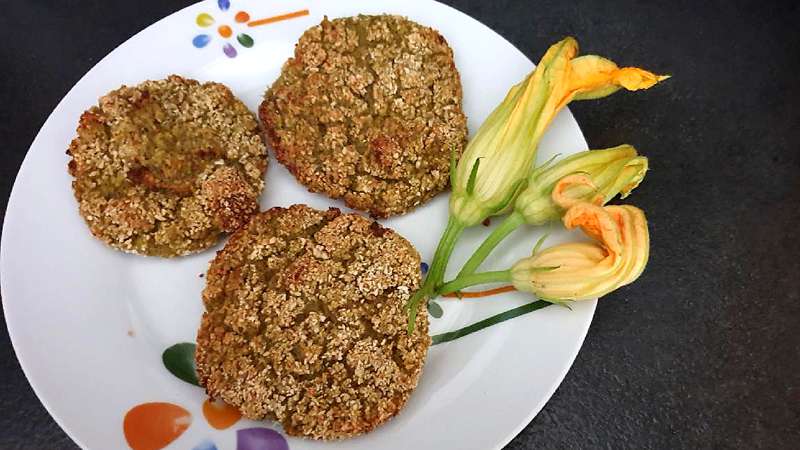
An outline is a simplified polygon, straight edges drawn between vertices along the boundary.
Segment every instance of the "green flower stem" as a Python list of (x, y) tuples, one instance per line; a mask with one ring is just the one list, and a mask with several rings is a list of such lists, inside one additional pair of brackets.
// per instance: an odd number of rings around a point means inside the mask
[(456, 242), (466, 227), (451, 215), (437, 247), (426, 278), (422, 286), (408, 301), (408, 334), (413, 333), (418, 310), (422, 301), (432, 296), (436, 290), (436, 286), (442, 283), (447, 266), (448, 261), (454, 249)]
[(500, 282), (510, 282), (512, 278), (510, 270), (505, 270), (503, 271), (495, 271), (471, 274), (457, 277), (441, 286), (439, 290), (439, 294), (446, 294), (457, 291), (470, 286), (481, 284)]
[(481, 330), (488, 327), (502, 322), (543, 308), (551, 305), (552, 303), (540, 300), (523, 305), (493, 316), (460, 329), (432, 336), (432, 345), (436, 345), (442, 343), (454, 340), (467, 335)]
[(503, 220), (499, 226), (495, 228), (472, 255), (464, 265), (459, 273), (458, 277), (474, 273), (499, 243), (518, 227), (525, 222), (524, 217), (519, 212), (514, 211)]
[(423, 287), (434, 288), (442, 283), (449, 259), (454, 249), (456, 243), (465, 228), (457, 219), (451, 216), (440, 240)]

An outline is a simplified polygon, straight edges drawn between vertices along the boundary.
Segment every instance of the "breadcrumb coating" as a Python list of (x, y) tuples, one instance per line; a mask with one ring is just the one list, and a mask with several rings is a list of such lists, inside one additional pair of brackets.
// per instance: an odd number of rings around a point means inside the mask
[(342, 214), (336, 209), (317, 211), (301, 204), (287, 208), (275, 208), (259, 214), (233, 235), (209, 266), (203, 298), (206, 308), (197, 337), (196, 365), (199, 378), (209, 395), (240, 409), (244, 416), (251, 419), (273, 419), (281, 422), (287, 434), (321, 439), (340, 439), (366, 433), (395, 415), (405, 404), (418, 381), (430, 343), (427, 315), (422, 311), (416, 320), (417, 332), (407, 335), (405, 303), (420, 283), (420, 257), (411, 244), (396, 233), (358, 214)]
[(67, 168), (74, 179), (72, 184), (81, 214), (93, 235), (115, 248), (134, 253), (167, 257), (183, 255), (206, 249), (217, 242), (221, 233), (234, 231), (258, 210), (258, 198), (264, 186), (263, 178), (267, 165), (266, 147), (260, 135), (257, 119), (223, 84), (203, 83), (173, 75), (164, 80), (146, 81), (134, 87), (124, 86), (100, 98), (99, 103), (82, 114), (75, 138), (67, 151), (71, 158)]
[(466, 120), (462, 108), (462, 87), (451, 49), (439, 32), (402, 17), (389, 15), (359, 16), (324, 21), (304, 32), (296, 46), (294, 56), (286, 62), (279, 78), (266, 93), (258, 113), (277, 158), (298, 180), (312, 191), (343, 199), (349, 207), (368, 212), (375, 217), (386, 217), (407, 212), (448, 187), (451, 151), (460, 155), (466, 143)]

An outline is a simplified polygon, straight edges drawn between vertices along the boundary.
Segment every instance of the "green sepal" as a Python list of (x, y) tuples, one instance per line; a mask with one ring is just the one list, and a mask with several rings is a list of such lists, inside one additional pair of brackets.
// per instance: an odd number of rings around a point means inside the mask
[(480, 164), (482, 157), (478, 157), (472, 167), (468, 180), (466, 188), (466, 192), (469, 196), (473, 194), (474, 188), (476, 181), (477, 174)]
[(561, 267), (559, 266), (544, 266), (540, 267), (534, 267), (526, 270), (528, 270), (532, 272), (547, 272), (555, 270)]
[(493, 215), (503, 210), (508, 207), (508, 206), (525, 187), (527, 186), (528, 180), (523, 178), (524, 179), (517, 180), (505, 198), (501, 201), (497, 207), (492, 210), (490, 215)]
[(540, 237), (537, 241), (533, 249), (531, 254), (532, 256), (537, 254), (539, 250), (549, 236), (550, 233), (546, 233)]
[(455, 186), (456, 179), (457, 165), (458, 159), (456, 156), (456, 151), (455, 146), (451, 146), (450, 157), (450, 182), (451, 186)]

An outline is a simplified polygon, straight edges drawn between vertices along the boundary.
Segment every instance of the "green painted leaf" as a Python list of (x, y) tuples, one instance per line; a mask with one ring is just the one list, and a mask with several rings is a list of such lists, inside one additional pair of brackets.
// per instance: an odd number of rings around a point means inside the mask
[(429, 313), (435, 318), (441, 318), (443, 314), (443, 310), (439, 304), (433, 301), (429, 301), (427, 306), (428, 310)]
[(241, 33), (237, 35), (237, 39), (240, 44), (245, 47), (248, 48), (252, 47), (254, 45), (254, 41), (252, 37), (245, 33)]
[(199, 386), (198, 380), (195, 367), (195, 351), (196, 345), (193, 343), (178, 343), (166, 349), (162, 355), (162, 360), (165, 367), (174, 375), (178, 378), (188, 383)]

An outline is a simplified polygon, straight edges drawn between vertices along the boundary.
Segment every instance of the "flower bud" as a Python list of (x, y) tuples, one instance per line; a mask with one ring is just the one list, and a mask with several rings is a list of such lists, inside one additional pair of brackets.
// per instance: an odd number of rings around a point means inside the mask
[(630, 90), (645, 89), (668, 77), (659, 76), (638, 68), (618, 68), (612, 61), (593, 55), (577, 57), (578, 45), (574, 38), (568, 37), (549, 48), (533, 72), (509, 91), (502, 103), (495, 108), (468, 144), (456, 166), (451, 169), (450, 213), (462, 226), (473, 226), (489, 216), (503, 212), (514, 199), (531, 171), (539, 142), (545, 130), (559, 111), (571, 101), (604, 97), (622, 88)]
[(600, 150), (589, 150), (572, 155), (552, 165), (546, 165), (533, 171), (528, 180), (527, 186), (517, 197), (514, 204), (514, 210), (522, 215), (529, 225), (540, 225), (560, 218), (566, 209), (579, 202), (588, 202), (602, 206), (619, 193), (623, 199), (642, 181), (648, 168), (647, 157), (637, 156), (636, 149), (629, 145), (622, 145), (617, 147)]
[(505, 208), (513, 198), (530, 171), (541, 136), (553, 113), (555, 99), (552, 94), (560, 90), (559, 86), (567, 82), (569, 75), (568, 65), (577, 53), (577, 42), (570, 37), (550, 47), (534, 71), (520, 83), (512, 87), (501, 104), (496, 107), (467, 145), (453, 173), (450, 203), (451, 214), (466, 226), (471, 226)]

